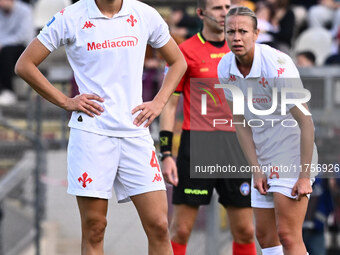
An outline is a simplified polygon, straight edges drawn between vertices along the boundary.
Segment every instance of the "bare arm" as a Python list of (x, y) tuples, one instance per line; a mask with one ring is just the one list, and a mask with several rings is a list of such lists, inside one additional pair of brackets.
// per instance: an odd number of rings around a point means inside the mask
[[(267, 180), (264, 174), (260, 170), (260, 166), (258, 162), (251, 128), (249, 127), (243, 115), (233, 115), (233, 123), (245, 123), (243, 124), (233, 124), (235, 125), (237, 137), (244, 154), (250, 166), (252, 167), (254, 179), (254, 186), (261, 194), (265, 195), (268, 189)], [(233, 102), (229, 101), (228, 100), (228, 105), (233, 113)]]
[[(169, 100), (168, 102), (163, 109), (163, 110), (160, 116), (160, 130), (168, 131), (173, 132), (174, 127), (176, 119), (176, 111), (179, 100), (180, 97), (176, 95), (171, 95)], [(176, 186), (177, 186), (178, 182), (178, 176), (177, 167), (175, 161), (172, 157), (166, 157), (162, 162), (162, 171), (165, 181)], [(162, 153), (169, 153), (172, 151), (165, 151)]]
[[(237, 122), (238, 123), (245, 123), (245, 125), (241, 124), (234, 124), (235, 127), (238, 140), (247, 160), (250, 165), (255, 166), (259, 165), (256, 154), (255, 147), (253, 140), (252, 130), (251, 129), (247, 124), (243, 115), (233, 115), (233, 123)], [(233, 113), (233, 102), (229, 101), (227, 101), (230, 108)]]
[[(305, 195), (312, 193), (312, 188), (310, 182), (310, 167), (312, 159), (314, 144), (314, 127), (311, 116), (305, 116), (295, 105), (290, 111), (293, 116), (298, 123), (299, 127), (301, 131), (300, 149), (301, 165), (302, 166), (301, 171), (299, 178), (297, 182), (293, 188), (292, 195), (298, 195), (298, 200)], [(308, 106), (305, 104), (302, 105), (308, 110)]]
[(93, 118), (95, 114), (99, 116), (104, 109), (92, 100), (103, 102), (103, 99), (98, 96), (94, 95), (85, 94), (77, 96), (73, 98), (69, 98), (60, 91), (53, 86), (39, 70), (37, 67), (50, 53), (50, 52), (36, 37), (22, 54), (18, 60), (16, 64), (15, 69), (16, 74), (26, 81), (33, 89), (43, 97), (54, 104), (66, 110), (73, 111), (81, 111), (87, 114)]
[(186, 71), (187, 65), (185, 60), (175, 41), (171, 38), (167, 44), (158, 50), (169, 66), (169, 70), (164, 78), (163, 83), (161, 88), (153, 100), (149, 102), (146, 102), (136, 107), (132, 110), (132, 114), (138, 111), (141, 111), (134, 121), (135, 125), (139, 126), (147, 119), (149, 120), (144, 127), (148, 127), (151, 123), (161, 112), (163, 108), (167, 102), (170, 96), (174, 91), (181, 78)]
[(175, 95), (171, 95), (168, 102), (167, 103), (164, 107), (162, 112), (160, 116), (160, 130), (165, 130), (173, 132), (174, 126), (175, 126), (176, 116), (176, 111), (180, 96)]

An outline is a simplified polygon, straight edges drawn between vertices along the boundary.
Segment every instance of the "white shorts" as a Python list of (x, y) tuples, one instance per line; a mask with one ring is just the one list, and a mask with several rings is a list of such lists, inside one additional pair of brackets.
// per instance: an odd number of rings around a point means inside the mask
[[(274, 202), (273, 193), (277, 192), (282, 194), (287, 197), (294, 199), (298, 198), (296, 197), (298, 196), (293, 196), (291, 195), (292, 189), (294, 185), (292, 187), (278, 186), (280, 185), (270, 186), (270, 187), (266, 195), (262, 195), (258, 190), (254, 188), (253, 182), (253, 178), (252, 180), (251, 187), (251, 207), (256, 208), (274, 208)], [(314, 182), (316, 178), (311, 178), (311, 186)], [(294, 180), (294, 184), (296, 183), (297, 179)], [(308, 199), (311, 195), (307, 195)]]
[[(287, 166), (289, 170), (297, 169), (288, 173), (284, 172), (285, 168), (281, 167), (277, 167), (277, 171), (271, 171), (269, 170), (265, 172), (267, 177), (267, 181), (269, 188), (266, 195), (261, 195), (258, 190), (254, 188), (253, 180), (252, 178), (251, 191), (251, 206), (255, 208), (274, 208), (273, 192), (278, 192), (290, 198), (295, 199), (298, 197), (291, 195), (292, 189), (299, 178), (300, 172), (299, 165), (300, 167), (300, 155), (292, 159), (280, 159), (281, 162), (277, 161), (269, 164), (264, 164), (262, 165), (279, 166)], [(312, 160), (312, 164), (317, 165), (318, 160), (318, 156), (316, 146), (314, 146), (313, 156)], [(311, 186), (315, 180), (316, 172), (311, 173)], [(266, 168), (270, 169), (271, 167)]]
[(158, 190), (165, 190), (165, 186), (152, 139), (150, 135), (138, 137), (109, 137), (77, 129), (71, 128), (68, 149), (68, 193), (73, 195), (109, 199), (112, 197), (112, 187), (114, 187), (115, 192), (118, 202), (126, 202), (130, 201), (130, 196)]

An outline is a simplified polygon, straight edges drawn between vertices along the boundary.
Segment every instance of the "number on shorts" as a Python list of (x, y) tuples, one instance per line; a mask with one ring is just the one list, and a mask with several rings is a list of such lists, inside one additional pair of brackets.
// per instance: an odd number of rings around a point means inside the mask
[(150, 162), (151, 167), (157, 167), (158, 172), (160, 172), (160, 167), (158, 163), (158, 160), (157, 160), (155, 151), (152, 151), (152, 156)]

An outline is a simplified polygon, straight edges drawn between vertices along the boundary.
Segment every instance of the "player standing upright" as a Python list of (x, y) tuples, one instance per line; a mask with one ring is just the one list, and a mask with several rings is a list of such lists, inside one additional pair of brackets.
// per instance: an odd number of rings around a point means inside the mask
[[(207, 118), (200, 117), (195, 121), (195, 116), (200, 114), (201, 106), (194, 103), (191, 99), (194, 90), (205, 84), (205, 78), (215, 78), (217, 84), (217, 66), (220, 60), (229, 50), (224, 38), (224, 19), (230, 7), (230, 0), (198, 0), (197, 14), (203, 20), (203, 27), (202, 31), (181, 44), (180, 48), (186, 59), (188, 68), (176, 90), (163, 110), (160, 120), (161, 159), (163, 163), (162, 169), (165, 180), (173, 185), (173, 200), (174, 208), (173, 217), (170, 228), (170, 234), (175, 255), (185, 255), (186, 247), (198, 212), (199, 206), (209, 204), (214, 188), (219, 193), (219, 202), (226, 208), (234, 241), (233, 246), (233, 255), (251, 255), (256, 254), (252, 219), (252, 210), (250, 206), (250, 179), (216, 179), (194, 179), (190, 178), (190, 160), (194, 160), (189, 151), (202, 144), (213, 154), (208, 158), (213, 164), (225, 159), (227, 164), (239, 166), (247, 164), (237, 140), (234, 127), (222, 126), (216, 128), (212, 126), (210, 121), (215, 118), (226, 118), (230, 120), (232, 116), (224, 97), (223, 90), (217, 90), (219, 95), (224, 101), (223, 107), (217, 108), (210, 104)], [(171, 155), (172, 134), (175, 122), (175, 116), (180, 92), (184, 97), (184, 117), (183, 128), (177, 162), (177, 166)], [(207, 158), (208, 150), (192, 156), (196, 158)], [(192, 84), (190, 78), (202, 78), (198, 85)], [(191, 192), (197, 190), (201, 192)]]
[[(133, 0), (81, 0), (56, 14), (27, 48), (16, 64), (16, 72), (32, 86), (43, 97), (60, 107), (73, 112), (69, 125), (71, 129), (68, 150), (68, 193), (76, 196), (81, 217), (82, 231), (82, 254), (103, 254), (103, 239), (107, 222), (106, 217), (108, 202), (114, 188), (119, 203), (132, 200), (138, 212), (149, 241), (149, 254), (172, 254), (168, 231), (167, 212), (167, 202), (164, 183), (148, 127), (154, 118), (158, 116), (186, 69), (186, 63), (175, 42), (171, 39), (166, 23), (154, 9), (141, 2)], [(51, 52), (64, 45), (81, 94), (73, 98), (69, 98), (53, 87), (41, 73), (37, 67)], [(146, 47), (147, 43), (158, 49), (170, 67), (159, 92), (152, 101), (142, 103), (142, 72)]]

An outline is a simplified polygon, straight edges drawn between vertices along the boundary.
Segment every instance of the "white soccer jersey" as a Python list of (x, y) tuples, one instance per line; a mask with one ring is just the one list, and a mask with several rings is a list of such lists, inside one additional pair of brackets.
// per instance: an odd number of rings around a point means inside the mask
[(104, 16), (98, 8), (94, 0), (81, 0), (57, 13), (38, 35), (38, 39), (52, 52), (59, 47), (64, 45), (69, 62), (74, 72), (75, 79), (79, 87), (80, 93), (95, 94), (105, 99), (103, 103), (97, 102), (104, 108), (104, 112), (99, 116), (92, 118), (80, 112), (73, 112), (69, 125), (70, 127), (109, 136), (126, 137), (140, 136), (148, 134), (149, 130), (143, 126), (137, 127), (132, 122), (139, 112), (133, 115), (131, 113), (132, 109), (142, 103), (142, 75), (146, 46), (148, 44), (155, 48), (159, 48), (165, 45), (170, 39), (169, 30), (167, 25), (155, 9), (145, 4), (135, 0), (124, 0), (120, 11), (111, 18)]
[[(224, 56), (220, 62), (218, 68), (218, 74), (221, 84), (227, 84), (234, 85), (242, 91), (244, 96), (244, 115), (245, 119), (251, 126), (259, 164), (269, 164), (279, 166), (292, 161), (292, 159), (300, 155), (300, 130), (289, 110), (295, 105), (288, 105), (286, 111), (286, 115), (281, 115), (281, 92), (282, 88), (303, 88), (298, 71), (290, 57), (283, 53), (266, 45), (256, 44), (253, 63), (250, 73), (245, 78), (240, 72), (236, 63), (235, 55), (231, 52)], [(252, 94), (251, 101), (254, 108), (258, 110), (266, 110), (272, 107), (274, 94), (277, 94), (278, 103), (275, 111), (268, 115), (260, 115), (252, 113), (248, 106), (248, 88), (252, 88)], [(233, 97), (229, 89), (225, 89), (225, 95), (228, 101), (233, 101)], [(288, 98), (302, 98), (303, 95), (289, 93)], [(242, 124), (233, 123), (237, 126)], [(272, 92), (277, 89), (277, 93)]]

